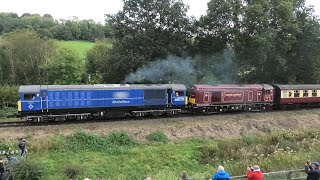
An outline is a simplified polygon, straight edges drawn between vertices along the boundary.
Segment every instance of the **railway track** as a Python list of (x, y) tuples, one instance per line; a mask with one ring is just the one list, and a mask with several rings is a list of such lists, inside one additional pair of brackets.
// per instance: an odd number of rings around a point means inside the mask
[[(168, 116), (155, 116), (133, 117), (120, 117), (104, 119), (96, 119), (72, 121), (60, 121), (38, 122), (17, 121), (11, 122), (0, 122), (0, 129), (3, 128), (17, 127), (40, 126), (46, 126), (76, 124), (85, 124), (106, 122), (127, 121), (152, 120), (161, 119), (167, 118), (165, 119), (176, 118), (180, 118), (208, 116), (213, 116), (218, 114), (195, 114), (189, 113), (187, 114), (183, 114)], [(225, 113), (220, 113), (219, 116), (237, 115), (242, 114), (240, 115), (253, 114), (262, 114), (275, 112), (279, 112), (298, 111), (320, 109), (320, 108), (309, 108), (307, 109), (303, 109), (281, 110), (255, 111), (245, 112), (237, 111)]]

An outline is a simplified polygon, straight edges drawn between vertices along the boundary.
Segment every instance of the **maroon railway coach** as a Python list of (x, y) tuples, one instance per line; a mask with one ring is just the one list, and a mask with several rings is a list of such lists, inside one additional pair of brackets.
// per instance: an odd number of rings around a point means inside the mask
[(273, 85), (275, 89), (276, 93), (275, 100), (275, 105), (280, 108), (284, 109), (289, 108), (296, 108), (302, 106), (319, 106), (320, 104), (320, 85)]
[(274, 99), (274, 89), (271, 85), (263, 84), (241, 85), (231, 84), (229, 85), (194, 85), (191, 87), (188, 105), (194, 109), (200, 111), (210, 113), (237, 110), (243, 110), (247, 111), (268, 109), (272, 107)]

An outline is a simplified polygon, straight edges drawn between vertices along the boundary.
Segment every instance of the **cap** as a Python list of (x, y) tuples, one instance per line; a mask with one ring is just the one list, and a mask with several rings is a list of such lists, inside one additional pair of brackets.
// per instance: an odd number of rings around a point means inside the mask
[(317, 162), (313, 162), (311, 163), (317, 167), (319, 167), (320, 164)]

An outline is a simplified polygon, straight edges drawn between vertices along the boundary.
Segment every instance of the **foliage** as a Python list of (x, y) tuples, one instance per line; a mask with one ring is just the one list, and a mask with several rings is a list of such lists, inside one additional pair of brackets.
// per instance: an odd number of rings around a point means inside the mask
[(39, 162), (28, 160), (24, 161), (22, 161), (20, 162), (11, 169), (13, 170), (11, 170), (13, 178), (17, 180), (26, 180), (24, 179), (33, 180), (38, 180), (42, 179), (44, 172), (44, 165)]
[(27, 29), (36, 31), (42, 38), (53, 38), (61, 40), (82, 40), (93, 41), (107, 37), (113, 36), (111, 32), (110, 33), (110, 28), (101, 24), (97, 23), (92, 20), (79, 20), (77, 17), (67, 20), (62, 19), (56, 20), (49, 14), (45, 14), (41, 16), (37, 14), (31, 14), (25, 13), (19, 17), (16, 13), (6, 13), (2, 12), (4, 13), (0, 13), (0, 35), (18, 30)]
[(46, 64), (43, 65), (42, 68), (46, 75), (46, 82), (50, 84), (71, 84), (80, 83), (83, 81), (84, 71), (84, 61), (79, 58), (78, 54), (71, 50), (66, 48), (58, 48), (49, 58)]
[(106, 67), (111, 63), (107, 62), (109, 61), (111, 46), (106, 39), (105, 41), (100, 41), (95, 44), (88, 52), (87, 50), (86, 61), (86, 70), (87, 72), (90, 76), (89, 82), (92, 83), (101, 83), (102, 79), (102, 74), (104, 71), (104, 67)]
[(44, 63), (51, 54), (53, 52), (54, 46), (52, 41), (41, 39), (39, 35), (35, 31), (25, 30), (20, 30), (22, 31), (17, 31), (6, 34), (3, 38), (2, 45), (0, 49), (4, 47), (4, 52), (6, 55), (5, 61), (0, 61), (0, 65), (6, 73), (2, 74), (3, 79), (2, 83), (13, 84), (43, 84), (43, 73), (39, 67)]
[(190, 32), (191, 24), (190, 20), (186, 14), (188, 7), (180, 0), (147, 1), (141, 0), (125, 0), (123, 10), (114, 15), (108, 15), (106, 20), (108, 24), (112, 29), (114, 34), (114, 43), (108, 61), (103, 68), (104, 72), (102, 73), (104, 82), (117, 83), (123, 80), (127, 74), (134, 71), (148, 62), (154, 61), (158, 58), (164, 58), (171, 54), (174, 55), (181, 56), (189, 45)]
[(75, 164), (67, 164), (64, 168), (64, 172), (63, 170), (64, 174), (69, 178), (67, 179), (76, 179), (79, 174), (83, 171), (81, 167), (79, 165)]
[(5, 85), (7, 86), (0, 86), (0, 108), (7, 107), (16, 107), (17, 105), (17, 101), (19, 100), (18, 91), (18, 87), (16, 86), (11, 86)]
[(157, 132), (153, 132), (146, 136), (146, 139), (150, 141), (157, 142), (167, 143), (169, 141), (169, 137), (168, 139), (167, 135), (160, 131), (155, 131)]
[(127, 133), (121, 132), (114, 132), (110, 134), (109, 135), (107, 138), (108, 142), (113, 145), (120, 146), (129, 146), (135, 144), (133, 140)]

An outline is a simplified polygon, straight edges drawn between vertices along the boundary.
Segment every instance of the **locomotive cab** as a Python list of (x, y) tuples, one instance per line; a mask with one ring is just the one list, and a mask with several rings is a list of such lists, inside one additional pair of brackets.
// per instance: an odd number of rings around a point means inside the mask
[(40, 86), (20, 86), (19, 91), (20, 100), (18, 102), (18, 112), (19, 110), (20, 114), (25, 113), (36, 113), (36, 112), (41, 110), (41, 106), (40, 103), (41, 99), (39, 94), (40, 90)]

